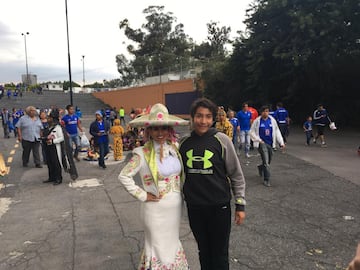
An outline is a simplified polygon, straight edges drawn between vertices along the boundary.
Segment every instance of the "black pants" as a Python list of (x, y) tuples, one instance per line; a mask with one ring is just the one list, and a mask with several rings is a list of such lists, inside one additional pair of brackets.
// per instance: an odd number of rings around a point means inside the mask
[(23, 140), (21, 141), (23, 150), (22, 157), (22, 159), (23, 165), (27, 165), (29, 161), (30, 154), (31, 150), (33, 152), (33, 156), (34, 162), (36, 165), (40, 165), (41, 161), (40, 160), (40, 152), (39, 154), (40, 142), (38, 141), (31, 142), (29, 141)]
[(46, 145), (45, 148), (46, 156), (47, 160), (48, 172), (49, 180), (57, 182), (62, 182), (62, 169), (58, 156), (56, 147), (55, 143), (51, 145)]
[(4, 124), (3, 122), (4, 139), (5, 138), (9, 138), (9, 127), (7, 123)]
[(289, 132), (288, 127), (288, 125), (286, 124), (279, 124), (278, 126), (279, 128), (285, 144), (287, 141), (287, 137)]
[(231, 231), (231, 212), (230, 203), (226, 203), (226, 204), (214, 206), (200, 206), (200, 207), (188, 205), (188, 214), (190, 226), (198, 245), (201, 270), (229, 270), (229, 260), (228, 255), (230, 231)]

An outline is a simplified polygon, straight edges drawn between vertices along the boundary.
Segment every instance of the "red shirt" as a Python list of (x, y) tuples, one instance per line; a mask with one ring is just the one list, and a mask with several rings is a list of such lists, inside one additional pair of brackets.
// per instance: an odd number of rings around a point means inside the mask
[(252, 122), (258, 117), (258, 113), (256, 109), (252, 107), (249, 106), (248, 109), (251, 113), (251, 122)]

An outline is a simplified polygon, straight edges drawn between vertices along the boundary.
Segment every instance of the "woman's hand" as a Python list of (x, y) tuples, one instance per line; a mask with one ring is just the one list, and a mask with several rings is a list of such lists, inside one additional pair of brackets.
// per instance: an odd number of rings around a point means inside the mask
[(147, 197), (146, 201), (158, 202), (161, 198), (162, 197), (157, 197), (157, 196), (151, 193), (147, 192)]
[(360, 244), (359, 242), (357, 249), (356, 254), (352, 261), (350, 263), (347, 269), (348, 270), (359, 270), (360, 268)]

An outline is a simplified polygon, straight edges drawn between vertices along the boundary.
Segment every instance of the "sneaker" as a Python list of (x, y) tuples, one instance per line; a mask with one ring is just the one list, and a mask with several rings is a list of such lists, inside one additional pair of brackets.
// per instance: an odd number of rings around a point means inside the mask
[(316, 139), (313, 139), (313, 143), (316, 144)]
[(327, 147), (326, 143), (324, 142), (322, 142), (321, 147)]
[(258, 169), (258, 173), (261, 178), (263, 175), (263, 169), (262, 165), (258, 165), (257, 167)]
[(263, 183), (263, 185), (267, 187), (271, 187), (271, 185), (269, 181), (264, 180)]
[(39, 164), (36, 164), (35, 167), (38, 168), (43, 168), (43, 166)]
[(248, 153), (245, 154), (246, 158), (250, 158), (250, 154)]

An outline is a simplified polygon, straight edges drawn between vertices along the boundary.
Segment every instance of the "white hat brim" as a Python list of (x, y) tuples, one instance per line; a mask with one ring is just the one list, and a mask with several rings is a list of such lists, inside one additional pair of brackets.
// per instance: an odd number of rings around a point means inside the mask
[(170, 115), (167, 116), (166, 119), (162, 120), (150, 120), (149, 117), (149, 113), (145, 115), (141, 116), (129, 122), (129, 125), (133, 127), (142, 127), (161, 126), (174, 126), (172, 127), (179, 126), (184, 126), (189, 125), (189, 121), (176, 116)]

